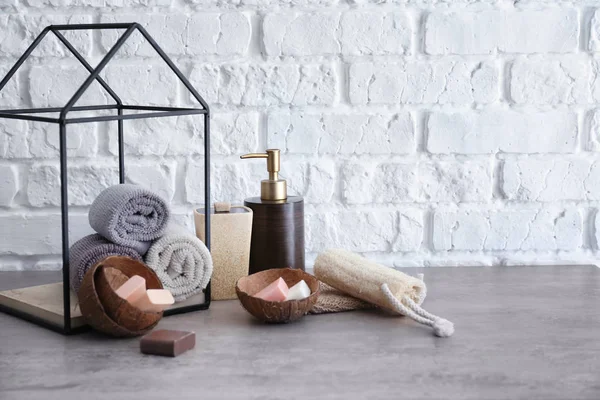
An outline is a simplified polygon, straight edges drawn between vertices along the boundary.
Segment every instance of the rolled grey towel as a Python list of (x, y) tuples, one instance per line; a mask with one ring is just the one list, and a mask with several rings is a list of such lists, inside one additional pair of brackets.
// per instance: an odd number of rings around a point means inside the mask
[(70, 287), (77, 293), (83, 280), (85, 273), (93, 266), (103, 259), (109, 256), (127, 256), (136, 260), (142, 261), (141, 255), (133, 248), (115, 244), (107, 240), (97, 233), (83, 237), (71, 246), (69, 254), (70, 276)]
[(113, 243), (133, 248), (142, 255), (146, 253), (152, 241), (162, 236), (168, 224), (170, 213), (168, 204), (163, 198), (151, 191), (136, 185), (128, 184), (122, 184), (109, 187), (100, 193), (91, 206), (89, 213), (89, 221), (92, 228), (105, 238)]
[(207, 286), (212, 274), (213, 267), (211, 254), (203, 242), (191, 232), (180, 226), (170, 226), (164, 236), (153, 242), (145, 257), (146, 264), (156, 272), (165, 289), (170, 290), (176, 301), (181, 301), (202, 291)]

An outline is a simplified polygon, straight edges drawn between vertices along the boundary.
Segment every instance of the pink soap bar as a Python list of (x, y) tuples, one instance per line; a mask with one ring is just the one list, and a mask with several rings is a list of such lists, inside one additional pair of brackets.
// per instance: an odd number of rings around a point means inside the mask
[(163, 289), (149, 289), (136, 301), (131, 303), (140, 309), (145, 312), (160, 312), (170, 305), (174, 304), (174, 299), (170, 291)]
[(118, 288), (115, 292), (118, 296), (131, 303), (135, 302), (145, 295), (146, 291), (146, 283), (144, 278), (135, 274), (134, 276), (130, 278), (122, 285)]
[(283, 301), (286, 299), (289, 289), (287, 285), (283, 279), (279, 277), (279, 279), (273, 282), (253, 296), (268, 301)]

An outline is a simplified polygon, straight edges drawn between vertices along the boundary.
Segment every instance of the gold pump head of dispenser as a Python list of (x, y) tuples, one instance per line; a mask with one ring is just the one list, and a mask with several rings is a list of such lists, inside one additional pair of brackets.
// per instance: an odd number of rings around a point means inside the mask
[(269, 175), (269, 179), (261, 180), (261, 199), (264, 200), (274, 201), (285, 200), (287, 199), (287, 185), (286, 180), (280, 179), (279, 178), (278, 174), (280, 170), (280, 149), (267, 149), (265, 153), (251, 153), (240, 156), (241, 159), (256, 158), (267, 158), (267, 168)]

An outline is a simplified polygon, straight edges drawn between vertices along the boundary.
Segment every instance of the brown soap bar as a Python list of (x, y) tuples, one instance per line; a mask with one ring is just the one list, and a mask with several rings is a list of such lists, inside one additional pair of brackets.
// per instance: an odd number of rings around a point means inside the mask
[(167, 330), (155, 330), (142, 337), (140, 341), (140, 349), (142, 353), (147, 354), (174, 357), (194, 348), (196, 340), (194, 332)]

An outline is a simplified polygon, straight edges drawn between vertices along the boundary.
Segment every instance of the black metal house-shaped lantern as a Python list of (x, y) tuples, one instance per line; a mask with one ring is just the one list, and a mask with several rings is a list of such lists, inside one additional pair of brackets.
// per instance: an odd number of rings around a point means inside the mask
[[(0, 118), (25, 120), (57, 124), (59, 137), (61, 225), (62, 239), (62, 291), (64, 320), (62, 325), (54, 323), (40, 317), (6, 305), (0, 305), (0, 310), (64, 334), (72, 334), (82, 330), (71, 325), (71, 303), (69, 283), (70, 276), (69, 259), (69, 216), (67, 166), (67, 127), (72, 124), (112, 121), (118, 121), (118, 147), (119, 183), (125, 183), (125, 167), (123, 137), (123, 120), (181, 116), (198, 114), (204, 116), (204, 180), (205, 192), (204, 196), (205, 210), (210, 210), (210, 114), (208, 105), (186, 78), (142, 26), (137, 23), (114, 23), (106, 24), (53, 25), (45, 28), (0, 82), (0, 92), (48, 33), (52, 32), (58, 39), (86, 69), (90, 74), (64, 107), (0, 110)], [(199, 103), (202, 108), (181, 108), (123, 104), (122, 100), (99, 75), (135, 30), (139, 32), (149, 43)], [(75, 30), (126, 30), (94, 69), (61, 32)], [(98, 82), (116, 103), (107, 105), (75, 106), (77, 102), (93, 82)], [(208, 308), (210, 304), (210, 282), (204, 293), (204, 303), (187, 305), (166, 311), (165, 315), (180, 313)], [(76, 112), (101, 111), (114, 111), (113, 115), (77, 116)], [(205, 244), (210, 250), (210, 213), (206, 213)], [(58, 118), (51, 118), (42, 114), (59, 113)]]

